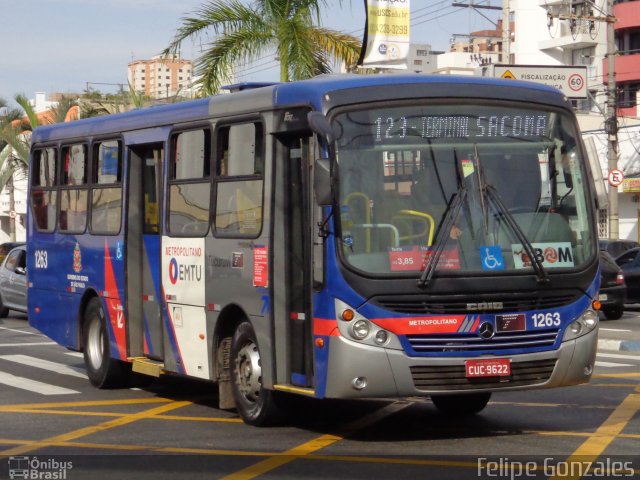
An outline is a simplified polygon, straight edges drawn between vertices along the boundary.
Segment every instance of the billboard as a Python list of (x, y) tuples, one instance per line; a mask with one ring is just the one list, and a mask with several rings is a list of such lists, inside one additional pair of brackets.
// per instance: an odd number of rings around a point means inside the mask
[(376, 68), (407, 69), (406, 60), (409, 52), (410, 38), (410, 0), (365, 0), (366, 18), (362, 50), (357, 64), (364, 68)]

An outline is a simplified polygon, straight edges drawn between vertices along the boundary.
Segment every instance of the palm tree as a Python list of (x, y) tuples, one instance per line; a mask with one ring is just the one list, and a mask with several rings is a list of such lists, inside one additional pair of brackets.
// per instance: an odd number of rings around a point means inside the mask
[[(15, 100), (24, 112), (17, 110), (11, 110), (8, 115), (0, 119), (0, 192), (7, 188), (9, 195), (9, 210), (14, 211), (13, 178), (26, 178), (28, 168), (31, 137), (31, 131), (41, 125), (67, 121), (77, 118), (77, 110), (74, 117), (73, 112), (77, 101), (63, 97), (59, 102), (58, 106), (40, 115), (36, 113), (33, 107), (24, 95), (16, 95)], [(10, 239), (15, 240), (15, 218), (10, 219)]]
[(177, 31), (174, 39), (164, 51), (163, 55), (173, 55), (177, 53), (182, 42), (189, 38), (196, 39), (211, 30), (217, 35), (196, 62), (196, 75), (205, 95), (216, 93), (224, 81), (228, 81), (234, 65), (250, 63), (266, 53), (275, 50), (280, 63), (280, 81), (299, 80), (331, 72), (331, 60), (344, 61), (348, 66), (356, 63), (361, 47), (361, 41), (353, 36), (319, 26), (320, 7), (327, 4), (325, 0), (255, 0), (248, 6), (237, 0), (211, 0), (189, 17), (183, 18), (183, 24)]

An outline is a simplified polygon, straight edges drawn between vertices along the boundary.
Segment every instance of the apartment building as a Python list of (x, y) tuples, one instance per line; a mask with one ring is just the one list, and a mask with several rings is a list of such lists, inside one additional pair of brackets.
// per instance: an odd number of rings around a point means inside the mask
[(148, 60), (134, 60), (128, 64), (128, 81), (135, 91), (141, 92), (153, 99), (169, 98), (176, 95), (191, 96), (193, 61), (183, 59), (177, 56), (167, 56), (157, 55)]

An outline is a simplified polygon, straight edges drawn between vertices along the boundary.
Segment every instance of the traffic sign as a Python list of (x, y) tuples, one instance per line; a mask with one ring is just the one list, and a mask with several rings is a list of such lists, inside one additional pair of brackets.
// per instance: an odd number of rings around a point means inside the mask
[(617, 187), (623, 183), (624, 179), (624, 174), (621, 170), (617, 169), (612, 169), (614, 170), (609, 171), (608, 177), (608, 181), (611, 186), (616, 187)]
[(524, 80), (543, 84), (554, 87), (560, 90), (569, 98), (587, 98), (587, 68), (580, 66), (572, 66), (568, 67), (562, 66), (536, 65), (495, 65), (481, 66), (482, 75), (514, 80)]

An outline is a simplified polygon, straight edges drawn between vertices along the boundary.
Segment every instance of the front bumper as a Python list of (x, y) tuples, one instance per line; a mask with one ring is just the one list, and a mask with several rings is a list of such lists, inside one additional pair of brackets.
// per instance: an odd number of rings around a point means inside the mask
[(359, 344), (340, 336), (331, 337), (329, 344), (328, 374), (325, 394), (326, 398), (356, 398), (422, 396), (440, 393), (461, 393), (473, 391), (505, 391), (535, 388), (547, 388), (580, 384), (588, 382), (591, 376), (596, 355), (598, 328), (576, 339), (561, 343), (557, 350), (527, 354), (485, 356), (472, 358), (511, 358), (512, 376), (499, 381), (495, 379), (484, 379), (479, 382), (465, 378), (465, 357), (428, 358), (407, 356), (404, 352)]

